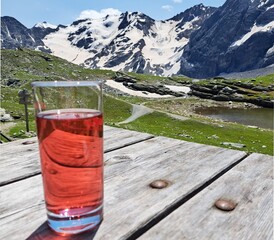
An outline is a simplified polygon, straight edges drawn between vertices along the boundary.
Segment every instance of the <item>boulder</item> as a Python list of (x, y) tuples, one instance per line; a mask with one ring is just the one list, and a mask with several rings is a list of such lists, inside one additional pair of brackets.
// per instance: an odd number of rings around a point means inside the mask
[(254, 86), (254, 84), (252, 83), (247, 83), (239, 81), (240, 82), (236, 82), (235, 85), (240, 87), (248, 89), (252, 89)]
[(193, 91), (189, 92), (189, 95), (193, 95), (201, 98), (210, 99), (213, 97), (213, 94), (201, 92), (195, 90), (191, 90)]
[(5, 110), (6, 109), (0, 108), (0, 121), (2, 122), (6, 122), (13, 121), (13, 119), (10, 114), (7, 114)]
[(245, 145), (240, 143), (226, 142), (222, 142), (222, 145), (227, 146), (229, 146), (237, 148), (243, 148), (247, 146)]
[(135, 83), (138, 82), (134, 79), (130, 77), (126, 76), (117, 76), (119, 77), (115, 77), (114, 80), (117, 82), (126, 82), (129, 83), (127, 82), (131, 83)]
[(225, 87), (221, 90), (221, 93), (226, 94), (230, 94), (228, 95), (235, 93), (235, 92), (236, 91), (231, 88), (227, 86)]
[(262, 92), (265, 91), (266, 92), (270, 91), (268, 87), (260, 86), (253, 86), (255, 87), (251, 88), (251, 90)]
[(255, 99), (250, 98), (252, 99), (248, 99), (245, 101), (259, 106), (261, 106), (267, 108), (274, 108), (274, 100), (267, 100), (259, 98), (253, 98)]
[(243, 95), (242, 94), (238, 94), (237, 93), (230, 95), (230, 99), (231, 101), (240, 102), (244, 102), (245, 100)]
[(269, 91), (274, 91), (274, 85), (273, 84), (268, 87), (269, 89)]
[(214, 86), (213, 85), (210, 89), (210, 86), (207, 85), (206, 87), (204, 86), (199, 85), (195, 84), (194, 84), (190, 87), (192, 91), (193, 90), (200, 92), (213, 94), (217, 94), (219, 90), (220, 89), (216, 88), (214, 90)]
[(222, 94), (218, 94), (220, 95), (215, 95), (211, 98), (212, 100), (221, 101), (229, 101), (230, 99), (230, 97), (226, 95)]
[(18, 79), (8, 79), (7, 83), (5, 84), (8, 86), (19, 86), (20, 84), (20, 80)]

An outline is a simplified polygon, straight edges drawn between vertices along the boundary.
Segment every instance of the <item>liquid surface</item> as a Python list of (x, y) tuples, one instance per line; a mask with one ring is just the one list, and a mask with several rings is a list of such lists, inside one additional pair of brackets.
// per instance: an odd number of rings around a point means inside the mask
[(103, 198), (103, 120), (101, 112), (83, 109), (79, 110), (70, 109), (66, 110), (48, 111), (40, 113), (37, 117), (37, 125), (44, 189), (45, 199), (48, 211), (59, 217), (67, 217), (85, 214), (101, 207)]

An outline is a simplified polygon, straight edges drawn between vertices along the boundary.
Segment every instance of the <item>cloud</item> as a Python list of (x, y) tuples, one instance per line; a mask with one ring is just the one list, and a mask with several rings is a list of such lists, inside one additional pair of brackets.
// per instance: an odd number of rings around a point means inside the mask
[(93, 19), (99, 19), (104, 17), (108, 15), (120, 15), (121, 13), (118, 9), (108, 8), (106, 9), (101, 9), (100, 11), (92, 10), (86, 10), (82, 11), (77, 19), (77, 20), (82, 19), (90, 18)]
[(182, 0), (171, 0), (175, 3), (182, 3)]
[(164, 5), (163, 4), (162, 9), (169, 11), (169, 12), (172, 11), (173, 7), (174, 6), (168, 5)]

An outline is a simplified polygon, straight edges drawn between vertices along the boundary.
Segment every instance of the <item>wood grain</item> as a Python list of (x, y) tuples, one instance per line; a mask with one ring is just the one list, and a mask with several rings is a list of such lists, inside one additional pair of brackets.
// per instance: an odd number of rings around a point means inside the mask
[[(182, 239), (197, 240), (195, 239), (228, 240), (234, 239), (241, 240), (273, 240), (273, 157), (259, 154), (253, 154), (247, 158), (199, 194), (194, 197), (179, 208), (143, 235), (140, 239), (155, 239), (159, 240), (172, 239)], [(224, 199), (231, 200), (237, 204), (235, 209), (229, 212), (221, 211), (214, 206), (215, 201), (219, 199)]]
[[(36, 175), (40, 173), (40, 164), (37, 139), (35, 136), (35, 138), (25, 139), (3, 144), (1, 145), (0, 166), (0, 186), (28, 177)], [(105, 126), (104, 129), (104, 144), (105, 152), (107, 152), (127, 146), (153, 137), (153, 136), (149, 134), (132, 131)], [(27, 145), (22, 144), (27, 141), (32, 143)]]
[[(247, 155), (244, 152), (220, 148), (161, 137), (156, 137), (151, 139), (109, 152), (105, 154), (105, 189), (104, 220), (93, 239), (126, 239), (169, 208), (193, 193), (198, 188), (213, 178), (222, 171)], [(3, 239), (23, 239), (31, 236), (31, 239), (41, 239), (46, 236), (52, 236), (48, 229), (43, 226), (46, 217), (44, 213), (41, 179), (39, 183), (40, 176), (35, 176), (1, 187), (1, 196), (0, 206), (1, 212), (0, 227), (0, 234)], [(162, 190), (150, 188), (148, 184), (157, 179), (165, 179), (171, 184)], [(26, 221), (32, 219), (32, 224), (28, 225)], [(12, 223), (14, 227), (8, 226)], [(19, 188), (20, 200), (18, 193)]]

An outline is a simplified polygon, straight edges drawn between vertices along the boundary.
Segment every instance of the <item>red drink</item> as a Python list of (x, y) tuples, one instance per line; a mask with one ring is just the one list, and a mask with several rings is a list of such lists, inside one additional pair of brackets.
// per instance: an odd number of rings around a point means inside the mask
[[(102, 113), (96, 110), (84, 109), (64, 109), (41, 112), (37, 114), (37, 126), (43, 179), (45, 199), (49, 217), (49, 223), (51, 219), (56, 222), (63, 220), (94, 216), (95, 212), (101, 216), (102, 211), (103, 193), (103, 120)], [(69, 228), (73, 230), (73, 226), (63, 226), (60, 231)]]

